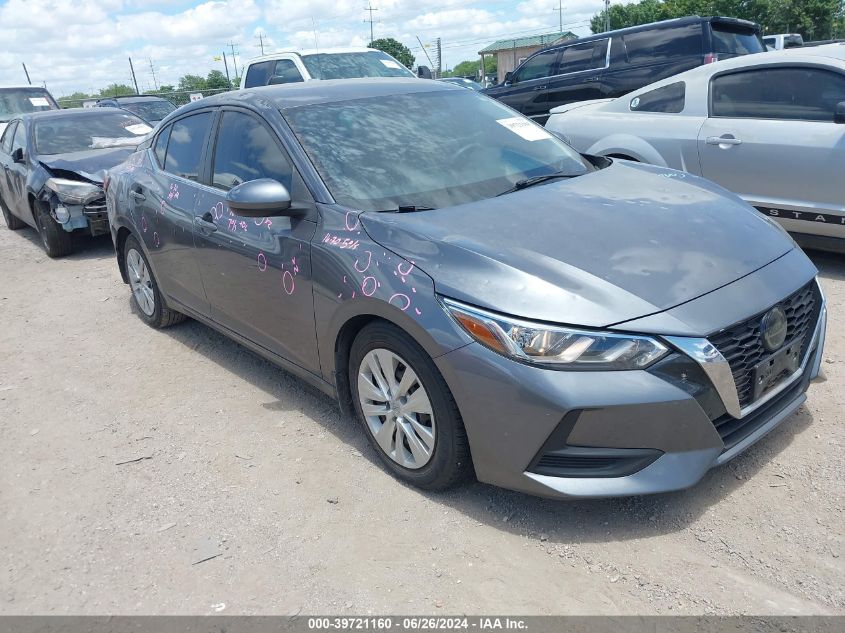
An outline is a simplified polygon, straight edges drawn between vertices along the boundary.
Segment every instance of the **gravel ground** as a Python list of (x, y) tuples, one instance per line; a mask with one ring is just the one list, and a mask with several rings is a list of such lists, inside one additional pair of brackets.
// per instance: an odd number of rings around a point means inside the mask
[(541, 500), (476, 483), (445, 494), (429, 494), (401, 485), (383, 470), (355, 424), (341, 416), (334, 402), (203, 325), (191, 321), (163, 332), (149, 329), (133, 314), (107, 239), (80, 239), (78, 254), (56, 262), (45, 257), (32, 230), (12, 233), (0, 226), (0, 614), (113, 614), (484, 613), (537, 614), (845, 614), (843, 537), (845, 358), (845, 258), (813, 253), (830, 306), (824, 383), (811, 385), (809, 403), (768, 438), (688, 491), (655, 497), (573, 502)]

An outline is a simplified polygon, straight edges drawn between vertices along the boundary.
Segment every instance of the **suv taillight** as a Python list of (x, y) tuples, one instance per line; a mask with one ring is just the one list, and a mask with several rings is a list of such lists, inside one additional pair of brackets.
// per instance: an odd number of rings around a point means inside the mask
[(719, 61), (719, 58), (718, 53), (707, 53), (704, 57), (704, 62), (702, 63), (706, 64), (713, 63)]

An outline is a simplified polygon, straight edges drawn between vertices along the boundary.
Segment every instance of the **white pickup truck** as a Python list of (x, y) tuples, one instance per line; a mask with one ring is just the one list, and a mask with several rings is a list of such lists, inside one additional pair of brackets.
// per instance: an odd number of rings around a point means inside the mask
[(359, 47), (347, 47), (306, 50), (292, 50), (279, 52), (251, 59), (247, 63), (241, 78), (241, 88), (249, 88), (267, 85), (300, 82), (312, 80), (347, 79), (369, 77), (416, 77), (413, 73), (390, 55), (379, 50)]

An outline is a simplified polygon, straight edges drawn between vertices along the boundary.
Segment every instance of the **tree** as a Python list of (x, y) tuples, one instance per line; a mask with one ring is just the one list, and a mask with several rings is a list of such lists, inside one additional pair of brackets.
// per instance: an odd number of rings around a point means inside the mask
[[(667, 19), (692, 15), (720, 15), (750, 20), (761, 24), (765, 33), (779, 33), (790, 32), (799, 33), (807, 40), (831, 38), (842, 34), (845, 26), (845, 2), (841, 0), (641, 0), (640, 2), (610, 7), (611, 29), (617, 29)], [(601, 11), (591, 18), (591, 30), (596, 33), (604, 31), (605, 12)]]
[(86, 100), (92, 98), (89, 94), (82, 92), (74, 92), (72, 94), (58, 98), (58, 101), (81, 101)]
[(381, 38), (370, 42), (368, 47), (380, 50), (390, 55), (409, 69), (413, 67), (415, 59), (409, 48), (394, 38)]
[(207, 88), (206, 79), (197, 75), (189, 75), (184, 76), (179, 79), (178, 90), (181, 91), (200, 91)]
[(207, 90), (208, 89), (221, 89), (230, 90), (231, 86), (224, 73), (218, 70), (211, 70), (208, 74), (205, 80)]
[[(462, 61), (456, 65), (448, 75), (458, 77), (468, 77), (479, 78), (480, 59), (472, 61)], [(487, 75), (496, 73), (497, 69), (497, 59), (495, 55), (489, 55), (485, 57), (485, 74)]]
[(101, 98), (118, 96), (123, 95), (132, 95), (136, 94), (135, 89), (131, 86), (113, 83), (106, 88), (101, 89), (98, 96)]

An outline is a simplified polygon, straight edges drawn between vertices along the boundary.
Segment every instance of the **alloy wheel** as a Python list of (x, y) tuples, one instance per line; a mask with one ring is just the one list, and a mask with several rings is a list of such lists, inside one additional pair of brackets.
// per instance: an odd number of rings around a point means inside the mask
[(363, 358), (358, 373), (358, 398), (367, 427), (384, 453), (401, 466), (414, 470), (421, 468), (431, 460), (435, 448), (436, 426), (431, 403), (424, 387), (417, 375), (406, 361), (390, 350), (380, 348), (369, 351)]
[(140, 253), (134, 249), (129, 249), (126, 256), (126, 263), (130, 286), (137, 304), (143, 313), (149, 317), (153, 315), (155, 311), (155, 296), (152, 284), (152, 279), (146, 264)]

